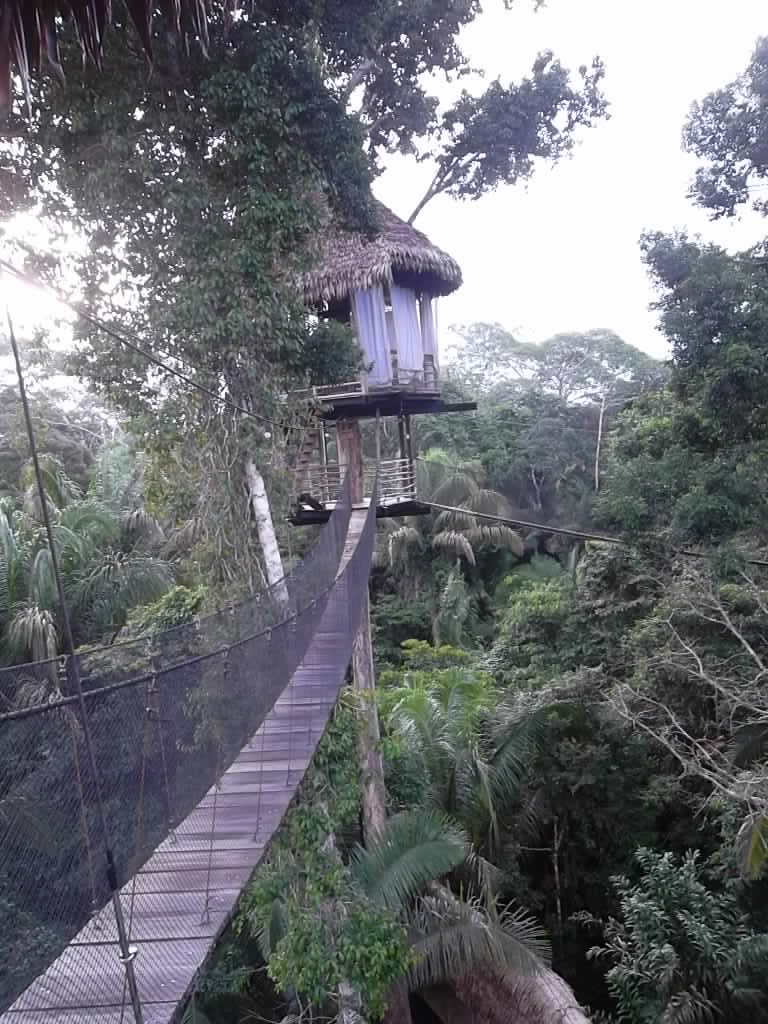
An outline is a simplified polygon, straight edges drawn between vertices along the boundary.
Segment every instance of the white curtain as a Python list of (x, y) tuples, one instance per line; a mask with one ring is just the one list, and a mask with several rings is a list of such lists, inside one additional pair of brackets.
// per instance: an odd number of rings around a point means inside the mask
[(423, 354), (421, 332), (419, 324), (415, 294), (413, 290), (405, 289), (393, 284), (390, 289), (395, 333), (397, 339), (398, 369), (402, 371), (423, 373)]
[(368, 377), (369, 383), (383, 385), (391, 383), (391, 365), (389, 351), (389, 343), (386, 324), (383, 288), (378, 285), (365, 290), (355, 289), (352, 293), (352, 308), (359, 342), (364, 354), (364, 362), (366, 367), (370, 366)]
[(429, 294), (423, 294), (420, 299), (420, 317), (422, 341), (424, 354), (433, 356), (434, 366), (438, 366), (437, 332), (435, 312), (435, 301)]

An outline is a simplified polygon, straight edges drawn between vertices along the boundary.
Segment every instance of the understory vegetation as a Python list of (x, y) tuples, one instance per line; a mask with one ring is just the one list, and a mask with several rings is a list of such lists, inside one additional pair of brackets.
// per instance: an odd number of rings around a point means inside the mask
[[(475, 413), (413, 418), (419, 497), (444, 509), (379, 525), (369, 590), (388, 820), (377, 835), (364, 837), (358, 745), (362, 698), (346, 688), (295, 801), (249, 885), (186, 1014), (199, 1024), (232, 1024), (255, 1019), (417, 1022), (475, 1020), (484, 1024), (737, 1024), (768, 1019), (768, 253), (765, 242), (737, 256), (697, 238), (648, 230), (640, 244), (671, 358), (662, 364), (607, 329), (559, 334), (536, 346), (484, 321), (456, 326), (440, 372), (444, 399), (479, 403)], [(314, 535), (288, 528), (287, 464), (315, 410), (287, 394), (344, 377), (359, 363), (351, 331), (308, 315), (295, 288), (329, 216), (363, 233), (373, 231), (371, 185), (389, 152), (431, 159), (436, 174), (417, 211), (438, 194), (469, 200), (527, 178), (571, 151), (579, 134), (606, 114), (599, 59), (572, 75), (547, 51), (520, 82), (495, 82), (445, 109), (425, 84), (432, 73), (469, 74), (458, 41), (480, 5), (447, 1), (328, 3), (256, 3), (232, 21), (227, 3), (211, 3), (207, 52), (184, 48), (160, 20), (152, 21), (154, 65), (148, 76), (121, 5), (106, 40), (103, 69), (78, 70), (64, 88), (50, 69), (15, 87), (0, 150), (7, 249), (23, 266), (84, 301), (92, 315), (22, 338), (48, 504), (77, 646), (98, 649), (176, 626), (264, 587), (266, 574), (246, 481), (253, 466), (265, 479), (286, 566), (298, 559)], [(14, 389), (3, 385), (0, 407), (0, 666), (57, 658), (66, 647), (55, 581)], [(768, 178), (768, 42), (763, 40), (743, 76), (695, 106), (684, 129), (687, 148), (701, 161), (691, 198), (717, 217), (735, 214)], [(62, 64), (78, 64), (80, 43), (70, 23), (59, 25)], [(3, 956), (34, 957), (38, 920), (29, 918), (22, 947), (0, 946)], [(49, 233), (47, 251), (29, 250), (24, 227), (30, 216)], [(60, 373), (88, 388), (75, 399), (53, 391)], [(102, 330), (106, 321), (145, 347), (152, 359)], [(18, 710), (20, 693), (0, 690), (0, 711)], [(368, 423), (362, 441), (372, 460), (379, 441)]]

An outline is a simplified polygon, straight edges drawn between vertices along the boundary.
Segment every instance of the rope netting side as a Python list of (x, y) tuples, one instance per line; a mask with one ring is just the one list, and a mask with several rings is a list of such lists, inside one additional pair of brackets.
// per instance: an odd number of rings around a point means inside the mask
[[(114, 942), (114, 923), (105, 907), (109, 899), (103, 832), (97, 821), (96, 781), (101, 791), (119, 887), (127, 883), (160, 843), (173, 837), (175, 827), (191, 813), (259, 727), (301, 661), (322, 618), (342, 559), (351, 515), (348, 483), (344, 484), (335, 510), (310, 552), (287, 577), (285, 583), (196, 623), (81, 657), (87, 714), (95, 755), (96, 779), (90, 767), (84, 743), (81, 709), (71, 698), (59, 664), (24, 666), (0, 677), (0, 796), (0, 1014), (58, 957), (65, 962), (68, 945), (86, 927), (106, 943)], [(83, 985), (96, 982), (104, 961), (88, 964), (81, 958), (69, 977), (65, 966), (58, 976), (67, 1005), (76, 1005)], [(48, 703), (9, 712), (25, 694), (25, 690), (48, 694)], [(135, 888), (123, 907), (130, 930), (135, 920), (142, 896)], [(122, 973), (115, 946), (114, 970)], [(51, 691), (63, 696), (50, 702)]]
[[(152, 638), (162, 652), (165, 664), (188, 660), (191, 650), (210, 650), (225, 646), (234, 639), (254, 633), (277, 623), (306, 604), (330, 585), (340, 560), (351, 513), (350, 482), (346, 477), (338, 494), (333, 514), (320, 529), (310, 550), (287, 572), (285, 577), (240, 601), (187, 623), (152, 634)], [(79, 665), (84, 689), (92, 690), (105, 684), (105, 676), (113, 683), (149, 674), (147, 634), (142, 635), (78, 653)], [(0, 716), (23, 704), (49, 703), (55, 693), (61, 658), (49, 659), (0, 668)]]

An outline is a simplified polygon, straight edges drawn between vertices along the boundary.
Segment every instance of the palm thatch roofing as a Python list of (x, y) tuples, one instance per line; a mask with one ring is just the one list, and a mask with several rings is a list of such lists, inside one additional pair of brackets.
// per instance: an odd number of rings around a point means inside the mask
[(314, 267), (301, 277), (306, 304), (311, 306), (342, 301), (354, 290), (395, 283), (438, 296), (450, 294), (460, 286), (462, 279), (460, 267), (452, 257), (437, 247), (422, 233), (398, 217), (378, 200), (374, 203), (378, 232), (372, 239), (362, 233), (341, 229), (329, 220), (320, 243), (317, 261)]
[[(3, 0), (0, 4), (0, 113), (6, 113), (11, 103), (11, 77), (14, 72), (19, 75), (29, 96), (29, 76), (38, 70), (44, 54), (55, 74), (64, 78), (57, 41), (63, 25), (71, 20), (80, 43), (84, 57), (100, 66), (106, 30), (112, 18), (112, 0)], [(208, 39), (207, 0), (173, 0), (163, 5), (171, 31), (176, 33), (187, 32), (198, 39), (205, 51)], [(152, 21), (157, 4), (154, 0), (128, 0), (126, 6), (143, 48), (150, 58), (152, 50)], [(234, 16), (235, 2), (226, 7), (229, 18)]]

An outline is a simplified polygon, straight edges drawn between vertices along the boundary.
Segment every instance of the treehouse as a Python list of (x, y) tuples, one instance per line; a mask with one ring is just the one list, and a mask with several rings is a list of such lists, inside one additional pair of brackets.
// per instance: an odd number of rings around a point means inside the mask
[[(359, 421), (376, 419), (375, 445), (368, 435), (368, 460), (362, 448), (361, 503), (369, 502), (376, 464), (379, 468), (378, 514), (383, 517), (422, 514), (429, 509), (417, 500), (411, 417), (415, 414), (474, 410), (475, 403), (447, 403), (441, 397), (437, 326), (437, 300), (456, 290), (461, 284), (461, 271), (454, 259), (380, 203), (375, 204), (378, 232), (372, 237), (335, 228), (326, 232), (319, 246), (316, 265), (302, 277), (305, 304), (319, 317), (351, 325), (360, 351), (360, 371), (348, 380), (321, 384), (299, 394), (314, 401), (319, 414), (298, 445), (293, 467), (294, 524), (320, 522), (327, 518), (347, 464), (356, 463), (347, 443), (353, 423), (360, 439)], [(391, 439), (382, 449), (382, 437)]]

